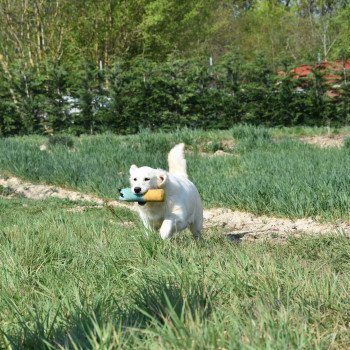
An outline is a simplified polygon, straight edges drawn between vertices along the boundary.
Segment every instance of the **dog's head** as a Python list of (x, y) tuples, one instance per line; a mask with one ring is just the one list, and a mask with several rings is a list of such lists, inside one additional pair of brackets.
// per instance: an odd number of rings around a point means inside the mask
[(132, 191), (136, 194), (142, 194), (146, 193), (149, 189), (153, 189), (164, 188), (167, 178), (166, 171), (159, 169), (155, 169), (148, 167), (138, 167), (135, 165), (130, 166), (130, 184)]

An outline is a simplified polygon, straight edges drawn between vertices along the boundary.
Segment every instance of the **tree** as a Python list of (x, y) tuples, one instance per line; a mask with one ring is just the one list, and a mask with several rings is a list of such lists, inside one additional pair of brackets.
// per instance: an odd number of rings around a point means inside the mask
[(191, 1), (183, 0), (154, 0), (149, 2), (145, 9), (146, 12), (140, 27), (143, 37), (143, 54), (149, 57), (163, 60), (169, 54), (176, 51), (181, 52), (186, 54), (195, 52), (205, 40), (210, 31), (210, 25), (214, 12), (217, 7), (219, 2), (212, 0), (195, 0)]
[(349, 39), (350, 35), (350, 4), (338, 11), (335, 16), (334, 25), (338, 30), (338, 40), (334, 48), (334, 57), (345, 59), (350, 57), (350, 43)]

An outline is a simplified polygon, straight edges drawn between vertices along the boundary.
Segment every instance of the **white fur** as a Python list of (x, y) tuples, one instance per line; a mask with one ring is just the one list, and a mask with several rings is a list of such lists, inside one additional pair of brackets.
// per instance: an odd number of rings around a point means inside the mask
[(165, 190), (166, 198), (165, 202), (149, 202), (142, 206), (137, 203), (139, 214), (145, 227), (152, 230), (159, 230), (160, 234), (163, 239), (169, 238), (188, 227), (196, 239), (200, 237), (203, 224), (203, 209), (200, 197), (197, 189), (193, 183), (188, 179), (186, 168), (186, 161), (184, 157), (184, 144), (182, 143), (172, 148), (168, 156), (169, 172), (161, 169), (154, 169), (146, 166), (140, 167), (133, 165), (130, 168), (130, 182), (132, 190), (139, 193), (145, 193), (149, 189), (163, 188)]

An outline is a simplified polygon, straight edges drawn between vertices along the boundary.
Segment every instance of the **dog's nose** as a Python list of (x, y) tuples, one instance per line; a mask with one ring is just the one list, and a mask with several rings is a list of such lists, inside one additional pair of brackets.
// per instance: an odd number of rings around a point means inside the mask
[(135, 193), (137, 194), (141, 192), (141, 188), (139, 187), (135, 187), (134, 190)]

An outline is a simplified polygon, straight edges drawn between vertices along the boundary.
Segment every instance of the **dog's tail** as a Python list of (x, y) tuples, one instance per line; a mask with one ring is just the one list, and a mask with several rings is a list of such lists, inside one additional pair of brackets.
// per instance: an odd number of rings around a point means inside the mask
[(168, 155), (169, 172), (172, 173), (187, 177), (187, 168), (186, 161), (184, 157), (184, 147), (185, 147), (184, 143), (182, 143), (175, 145), (170, 151)]

